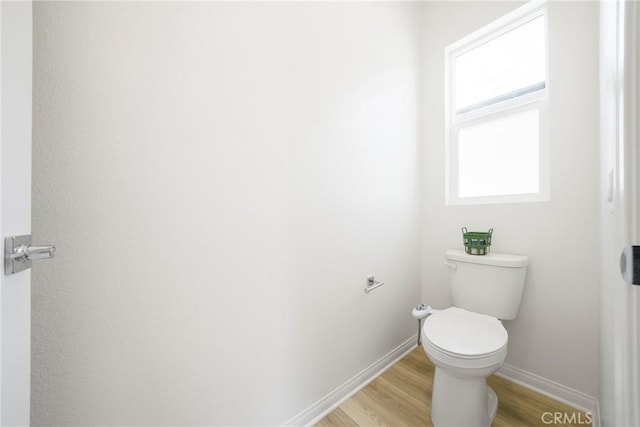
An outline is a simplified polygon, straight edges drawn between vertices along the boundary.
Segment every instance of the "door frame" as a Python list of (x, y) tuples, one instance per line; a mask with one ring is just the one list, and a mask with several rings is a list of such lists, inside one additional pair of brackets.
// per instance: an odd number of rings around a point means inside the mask
[(635, 2), (620, 0), (613, 1), (601, 0), (600, 11), (601, 145), (601, 187), (602, 191), (601, 218), (601, 238), (602, 248), (600, 328), (600, 413), (603, 426), (623, 426), (640, 425), (640, 367), (639, 363), (640, 349), (640, 287), (626, 284), (621, 277), (619, 269), (619, 258), (623, 248), (633, 244), (640, 244), (640, 174), (640, 130), (638, 122), (640, 111), (640, 5)]
[[(32, 1), (0, 1), (0, 249), (4, 253), (4, 236), (27, 235), (31, 233), (31, 160), (32, 116)], [(0, 426), (16, 426), (29, 425), (30, 415), (31, 283), (30, 270), (8, 276), (0, 271)]]

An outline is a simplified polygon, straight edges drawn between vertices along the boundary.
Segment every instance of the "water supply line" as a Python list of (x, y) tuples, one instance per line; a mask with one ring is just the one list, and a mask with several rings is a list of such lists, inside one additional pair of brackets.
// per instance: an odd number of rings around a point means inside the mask
[(418, 322), (418, 335), (417, 342), (418, 346), (421, 345), (421, 331), (422, 321), (428, 316), (435, 311), (429, 306), (424, 304), (418, 304), (412, 311), (412, 315)]

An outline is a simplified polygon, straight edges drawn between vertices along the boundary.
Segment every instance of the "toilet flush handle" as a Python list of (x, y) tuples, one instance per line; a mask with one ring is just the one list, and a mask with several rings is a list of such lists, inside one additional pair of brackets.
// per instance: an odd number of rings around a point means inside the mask
[(453, 270), (456, 270), (457, 268), (457, 264), (445, 261), (443, 264)]

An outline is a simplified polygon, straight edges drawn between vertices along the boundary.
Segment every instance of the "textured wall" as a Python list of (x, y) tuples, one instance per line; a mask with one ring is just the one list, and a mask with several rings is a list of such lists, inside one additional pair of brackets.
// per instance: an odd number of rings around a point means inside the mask
[[(55, 242), (59, 250), (55, 261), (38, 265), (33, 272), (33, 337), (32, 420), (35, 425), (279, 424), (300, 412), (415, 333), (409, 309), (420, 300), (417, 155), (418, 3), (160, 3), (39, 2), (34, 5), (34, 240)], [(362, 290), (369, 273), (387, 284), (367, 296)]]
[(444, 47), (516, 8), (518, 2), (428, 2), (425, 7), (424, 34), (424, 153), (423, 256), (422, 285), (424, 301), (438, 308), (449, 306), (446, 270), (442, 265), (444, 250), (462, 246), (461, 226), (480, 230), (494, 227), (493, 251), (530, 255), (531, 262), (519, 317), (505, 323), (509, 336), (509, 352), (506, 363), (593, 396), (598, 396), (598, 353), (599, 225), (598, 202), (599, 193), (598, 88), (598, 2), (548, 2), (549, 53), (548, 76), (551, 184), (550, 202), (462, 206), (444, 206)]

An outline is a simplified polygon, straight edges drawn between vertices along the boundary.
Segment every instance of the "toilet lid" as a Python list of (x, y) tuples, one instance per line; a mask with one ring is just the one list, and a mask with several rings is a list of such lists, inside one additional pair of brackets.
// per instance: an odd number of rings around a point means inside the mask
[(506, 345), (508, 338), (507, 332), (499, 320), (493, 317), (468, 311), (457, 307), (451, 307), (429, 316), (426, 320), (424, 326), (424, 332), (427, 339), (434, 345), (447, 352), (463, 356), (480, 356), (499, 351)]

